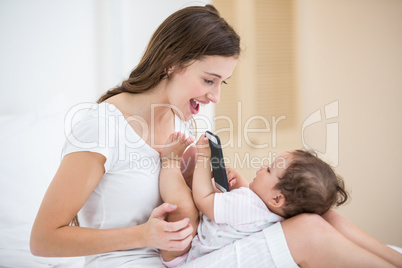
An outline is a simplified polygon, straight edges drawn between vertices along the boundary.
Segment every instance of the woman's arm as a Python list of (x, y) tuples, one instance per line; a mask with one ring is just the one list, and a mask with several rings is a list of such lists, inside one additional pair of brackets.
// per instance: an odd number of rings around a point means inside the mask
[(191, 240), (191, 230), (187, 227), (189, 223), (185, 220), (170, 223), (164, 222), (164, 214), (176, 209), (166, 204), (162, 205), (154, 210), (149, 220), (144, 224), (127, 228), (103, 230), (72, 226), (68, 225), (84, 204), (99, 182), (104, 172), (104, 165), (106, 158), (101, 154), (89, 152), (77, 152), (66, 155), (63, 159), (57, 172), (44, 197), (32, 229), (30, 242), (31, 250), (34, 255), (51, 257), (55, 256), (60, 257), (89, 255), (125, 249), (147, 247), (183, 249)]

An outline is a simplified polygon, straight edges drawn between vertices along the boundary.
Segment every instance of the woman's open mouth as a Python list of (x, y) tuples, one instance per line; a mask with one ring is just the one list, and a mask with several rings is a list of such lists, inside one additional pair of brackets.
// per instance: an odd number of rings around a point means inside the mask
[(200, 106), (200, 104), (197, 100), (193, 99), (190, 99), (190, 107), (192, 114), (198, 114)]

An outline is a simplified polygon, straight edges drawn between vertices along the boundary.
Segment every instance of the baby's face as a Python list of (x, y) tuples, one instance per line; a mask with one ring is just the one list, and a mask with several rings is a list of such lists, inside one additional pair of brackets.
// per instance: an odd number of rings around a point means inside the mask
[(275, 187), (286, 168), (289, 164), (289, 153), (283, 153), (275, 159), (275, 160), (270, 166), (264, 165), (256, 172), (256, 176), (252, 182), (250, 183), (249, 188), (255, 193), (267, 204), (270, 199), (276, 196), (278, 190), (275, 189)]

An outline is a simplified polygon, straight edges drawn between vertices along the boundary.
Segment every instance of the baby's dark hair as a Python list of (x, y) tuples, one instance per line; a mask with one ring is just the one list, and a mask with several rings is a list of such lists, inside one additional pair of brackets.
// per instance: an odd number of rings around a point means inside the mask
[(349, 196), (345, 188), (343, 179), (335, 173), (331, 166), (317, 157), (316, 153), (309, 151), (298, 150), (290, 152), (286, 160), (288, 164), (275, 188), (280, 191), (285, 197), (285, 204), (282, 208), (286, 217), (291, 217), (303, 213), (312, 213), (321, 215), (328, 211), (331, 207), (342, 205), (348, 200)]

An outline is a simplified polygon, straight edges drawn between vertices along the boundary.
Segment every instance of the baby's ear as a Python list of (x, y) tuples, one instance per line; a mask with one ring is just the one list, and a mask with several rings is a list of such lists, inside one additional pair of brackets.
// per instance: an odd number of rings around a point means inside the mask
[(281, 192), (277, 191), (273, 198), (271, 198), (270, 202), (269, 200), (271, 206), (278, 208), (282, 207), (285, 203), (285, 197)]

